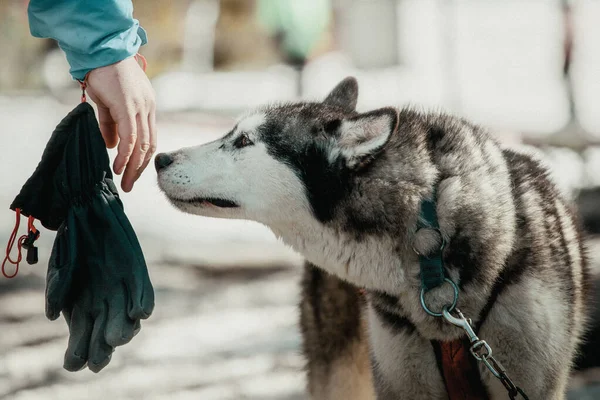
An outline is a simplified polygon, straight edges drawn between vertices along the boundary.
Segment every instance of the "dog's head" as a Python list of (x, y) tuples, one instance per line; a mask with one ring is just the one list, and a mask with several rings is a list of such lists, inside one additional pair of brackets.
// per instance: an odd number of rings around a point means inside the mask
[(301, 215), (310, 215), (323, 222), (332, 218), (337, 204), (348, 189), (351, 175), (364, 168), (377, 156), (398, 124), (398, 114), (394, 108), (385, 108), (362, 114), (355, 112), (358, 92), (357, 81), (353, 78), (347, 78), (337, 85), (322, 103), (301, 103), (264, 107), (246, 115), (221, 139), (199, 146), (157, 155), (155, 162), (160, 187), (175, 206), (186, 212), (205, 216), (254, 220), (269, 225), (296, 219)]

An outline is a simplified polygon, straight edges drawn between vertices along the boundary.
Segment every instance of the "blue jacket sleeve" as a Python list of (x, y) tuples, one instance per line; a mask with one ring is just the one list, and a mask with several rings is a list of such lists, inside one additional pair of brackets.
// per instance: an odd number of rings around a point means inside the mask
[(112, 64), (136, 54), (140, 46), (146, 43), (146, 33), (140, 26), (138, 21), (133, 18), (133, 6), (131, 0), (31, 0), (28, 9), (28, 14), (31, 34), (36, 37), (55, 39), (65, 53), (70, 66), (70, 72), (74, 79), (82, 80), (88, 72), (96, 68)]

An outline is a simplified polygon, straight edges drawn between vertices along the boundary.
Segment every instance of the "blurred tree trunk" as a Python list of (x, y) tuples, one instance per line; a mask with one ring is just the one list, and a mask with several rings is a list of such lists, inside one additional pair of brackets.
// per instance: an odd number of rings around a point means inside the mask
[(182, 70), (190, 72), (208, 72), (214, 70), (214, 54), (216, 26), (220, 10), (220, 0), (191, 0), (185, 19), (185, 31), (183, 39)]
[(34, 38), (30, 35), (27, 14), (27, 1), (19, 0), (0, 0), (0, 91), (40, 88), (42, 84), (41, 73), (41, 61), (48, 46), (47, 41)]
[(133, 0), (134, 10), (134, 17), (140, 21), (140, 25), (145, 29), (148, 35), (148, 44), (141, 48), (140, 52), (145, 56), (148, 62), (147, 74), (152, 77), (178, 66), (181, 62), (185, 27), (184, 21), (190, 4), (190, 0), (169, 1), (165, 0)]
[(219, 16), (216, 24), (214, 57), (215, 69), (228, 70), (260, 69), (281, 61), (283, 57), (277, 52), (275, 41), (259, 26), (256, 16), (256, 0), (221, 0)]

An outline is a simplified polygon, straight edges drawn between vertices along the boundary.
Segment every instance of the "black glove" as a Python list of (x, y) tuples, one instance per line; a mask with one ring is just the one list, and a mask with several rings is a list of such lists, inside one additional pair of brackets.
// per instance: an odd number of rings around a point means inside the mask
[(62, 311), (69, 327), (70, 337), (64, 367), (69, 370), (79, 370), (87, 364), (91, 370), (97, 372), (107, 365), (115, 346), (127, 343), (140, 329), (139, 320), (151, 316), (154, 304), (154, 294), (141, 248), (134, 232), (126, 216), (111, 174), (108, 157), (92, 107), (83, 102), (59, 124), (48, 144), (38, 167), (11, 206), (13, 210), (19, 207), (24, 215), (31, 215), (40, 220), (46, 228), (58, 230), (48, 268), (46, 292), (46, 316), (53, 321)]

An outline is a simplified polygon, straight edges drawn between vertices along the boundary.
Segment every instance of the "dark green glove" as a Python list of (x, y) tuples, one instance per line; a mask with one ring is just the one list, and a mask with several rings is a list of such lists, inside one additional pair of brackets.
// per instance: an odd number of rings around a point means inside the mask
[[(78, 371), (87, 365), (91, 371), (98, 372), (107, 365), (115, 347), (129, 342), (140, 329), (140, 319), (146, 318), (151, 314), (154, 304), (153, 291), (145, 268), (131, 268), (139, 266), (139, 261), (128, 259), (132, 253), (129, 249), (136, 246), (137, 242), (131, 244), (123, 229), (111, 229), (111, 225), (118, 224), (118, 215), (122, 209), (117, 203), (115, 216), (108, 213), (96, 214), (94, 206), (103, 208), (105, 199), (113, 203), (117, 199), (108, 192), (85, 207), (77, 206), (68, 212), (67, 219), (58, 232), (48, 270), (46, 314), (50, 320), (57, 319), (61, 311), (69, 326), (70, 336), (63, 367), (70, 371)], [(101, 235), (89, 231), (87, 225), (92, 220), (115, 234)], [(107, 217), (96, 220), (98, 215)], [(105, 253), (103, 249), (113, 249)], [(98, 244), (98, 237), (103, 242)]]
[(70, 335), (64, 366), (69, 370), (79, 370), (87, 364), (90, 369), (97, 372), (107, 365), (115, 346), (127, 343), (140, 329), (140, 319), (148, 318), (154, 307), (154, 294), (141, 248), (134, 232), (125, 214), (115, 186), (112, 182), (108, 156), (92, 107), (84, 102), (76, 108), (59, 124), (46, 147), (40, 163), (11, 206), (12, 210), (20, 208), (24, 215), (32, 215), (48, 228), (58, 230), (48, 268), (46, 294), (46, 316), (53, 321), (62, 311), (69, 327)]

